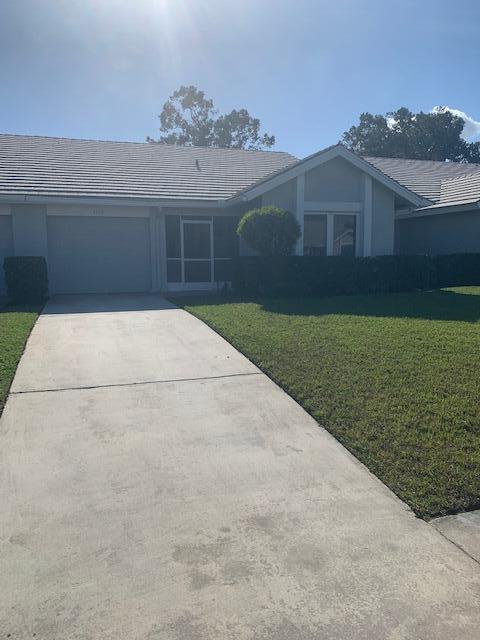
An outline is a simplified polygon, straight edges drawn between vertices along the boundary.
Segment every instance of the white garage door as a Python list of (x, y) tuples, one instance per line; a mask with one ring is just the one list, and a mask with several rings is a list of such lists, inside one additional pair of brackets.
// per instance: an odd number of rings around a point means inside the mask
[(142, 292), (149, 291), (151, 286), (151, 277), (149, 220), (145, 218), (106, 218), (63, 216), (52, 216), (47, 218), (48, 238), (50, 293), (97, 293), (120, 292)]

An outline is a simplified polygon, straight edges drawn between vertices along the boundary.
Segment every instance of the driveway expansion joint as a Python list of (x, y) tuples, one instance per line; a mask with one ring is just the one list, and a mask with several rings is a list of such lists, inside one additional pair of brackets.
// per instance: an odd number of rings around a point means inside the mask
[(444, 539), (452, 544), (460, 551), (473, 561), (480, 567), (480, 562), (477, 557), (473, 555), (463, 546), (451, 537), (447, 535), (442, 531), (434, 524), (435, 519), (427, 523), (441, 535)]
[(119, 383), (66, 387), (39, 389), (31, 389), (11, 391), (9, 396), (60, 392), (80, 390), (90, 390), (106, 388), (127, 387), (144, 385), (148, 385), (172, 383), (214, 380), (218, 380), (228, 378), (243, 377), (248, 376), (265, 375), (260, 371), (254, 371), (232, 374), (226, 374), (215, 376), (194, 377), (189, 378), (164, 379)]

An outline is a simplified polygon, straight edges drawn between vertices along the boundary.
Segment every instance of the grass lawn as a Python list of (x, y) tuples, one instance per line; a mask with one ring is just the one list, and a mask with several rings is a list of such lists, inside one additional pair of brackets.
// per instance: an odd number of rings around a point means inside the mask
[(306, 299), (267, 299), (245, 302), (212, 297), (179, 298), (176, 302), (214, 328), (276, 381), (420, 516), (426, 518), (457, 511), (480, 508), (480, 287), (464, 287), (430, 292)]
[(0, 415), (3, 409), (11, 382), (13, 378), (18, 362), (22, 354), (25, 343), (38, 316), (37, 311), (31, 311), (17, 310), (13, 308), (0, 309)]

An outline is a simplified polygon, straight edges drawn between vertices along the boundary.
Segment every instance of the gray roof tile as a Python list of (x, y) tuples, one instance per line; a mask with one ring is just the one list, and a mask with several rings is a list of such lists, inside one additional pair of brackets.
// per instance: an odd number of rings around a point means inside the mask
[(480, 170), (478, 172), (442, 181), (441, 188), (440, 197), (438, 202), (442, 204), (447, 203), (462, 203), (480, 200)]
[[(298, 160), (293, 155), (281, 152), (236, 150), (143, 143), (117, 142), (0, 134), (0, 195), (68, 196), (210, 201), (227, 199), (296, 164)], [(480, 201), (480, 164), (427, 161), (392, 158), (364, 157), (366, 161), (391, 178), (414, 193), (429, 200), (435, 205)]]
[[(415, 193), (438, 204), (444, 197), (445, 189), (450, 189), (443, 184), (454, 179), (459, 179), (468, 176), (480, 176), (480, 164), (451, 162), (414, 160), (397, 158), (364, 157), (364, 159), (381, 171)], [(473, 190), (473, 181), (469, 189)], [(480, 189), (478, 193), (480, 199)]]
[(265, 177), (295, 163), (297, 159), (289, 153), (192, 147), (147, 143), (115, 142), (0, 134), (0, 194), (108, 197), (136, 197), (146, 199), (215, 200), (228, 198)]

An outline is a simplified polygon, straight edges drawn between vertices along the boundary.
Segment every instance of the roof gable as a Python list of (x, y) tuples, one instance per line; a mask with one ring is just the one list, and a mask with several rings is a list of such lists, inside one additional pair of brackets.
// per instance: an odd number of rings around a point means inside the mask
[(258, 182), (235, 196), (232, 200), (248, 200), (259, 196), (284, 182), (300, 175), (335, 158), (340, 157), (346, 160), (382, 184), (407, 201), (416, 206), (420, 206), (429, 203), (426, 199), (410, 190), (406, 187), (368, 161), (352, 152), (342, 145), (338, 144), (320, 151), (308, 157), (282, 169)]

